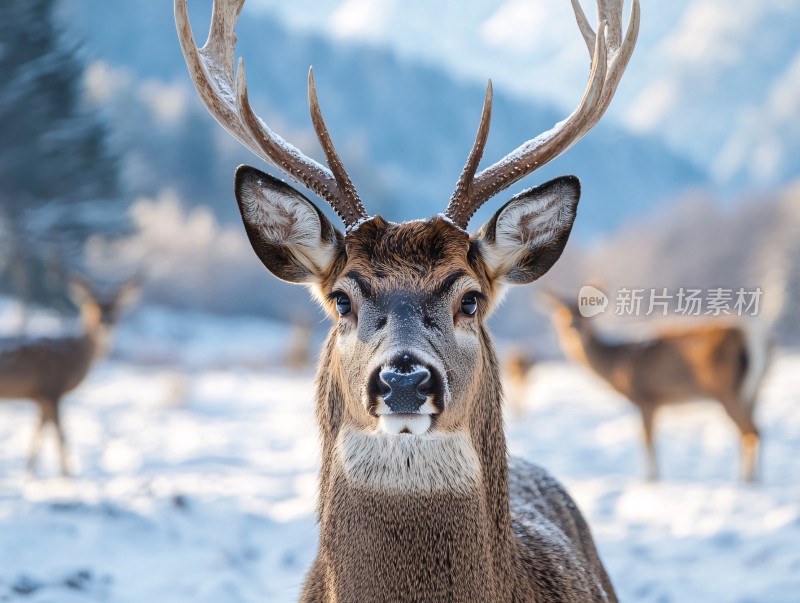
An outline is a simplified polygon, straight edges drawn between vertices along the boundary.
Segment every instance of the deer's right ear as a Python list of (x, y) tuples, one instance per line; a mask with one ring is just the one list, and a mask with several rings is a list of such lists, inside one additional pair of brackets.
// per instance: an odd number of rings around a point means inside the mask
[(312, 202), (284, 182), (250, 166), (240, 166), (235, 173), (235, 193), (248, 237), (256, 254), (269, 271), (280, 279), (293, 283), (314, 284), (322, 281), (344, 248), (343, 237)]

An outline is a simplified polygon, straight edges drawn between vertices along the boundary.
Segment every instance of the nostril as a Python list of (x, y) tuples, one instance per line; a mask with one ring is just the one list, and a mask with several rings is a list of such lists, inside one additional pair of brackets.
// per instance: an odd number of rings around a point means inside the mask
[(378, 384), (378, 389), (381, 396), (385, 396), (389, 394), (392, 390), (391, 381), (393, 381), (389, 373), (385, 371), (381, 371), (379, 375)]
[(417, 392), (423, 396), (426, 397), (433, 393), (433, 380), (429, 371), (425, 370), (425, 374), (423, 379), (418, 383), (417, 388)]

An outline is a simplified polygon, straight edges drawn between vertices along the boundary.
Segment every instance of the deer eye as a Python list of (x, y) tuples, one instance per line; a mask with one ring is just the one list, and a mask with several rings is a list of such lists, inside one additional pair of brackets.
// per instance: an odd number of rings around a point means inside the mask
[(344, 316), (348, 315), (351, 311), (351, 302), (348, 296), (343, 293), (339, 293), (336, 297), (336, 308), (340, 315)]
[(472, 293), (468, 293), (461, 299), (461, 311), (465, 314), (471, 316), (475, 314), (477, 310), (478, 306), (478, 302), (476, 294)]

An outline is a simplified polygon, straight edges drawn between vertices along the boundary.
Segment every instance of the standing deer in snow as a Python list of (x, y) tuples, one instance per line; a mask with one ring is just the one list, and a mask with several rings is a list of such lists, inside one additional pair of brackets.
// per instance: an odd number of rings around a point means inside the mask
[(213, 116), (246, 147), (319, 195), (335, 209), (347, 227), (343, 235), (312, 202), (287, 184), (252, 167), (240, 166), (235, 175), (235, 193), (250, 243), (267, 269), (280, 279), (308, 286), (334, 322), (319, 361), (316, 382), (317, 417), (322, 439), (318, 513), (320, 539), (318, 555), (306, 579), (301, 601), (382, 602), (392, 601), (563, 602), (616, 601), (615, 593), (596, 551), (587, 524), (565, 490), (541, 468), (521, 460), (508, 459), (502, 421), (502, 395), (498, 365), (486, 324), (506, 285), (530, 283), (545, 274), (562, 253), (574, 222), (580, 191), (578, 178), (562, 177), (514, 196), (473, 236), (466, 230), (470, 218), (484, 202), (563, 152), (591, 129), (607, 109), (634, 47), (639, 25), (639, 4), (634, 0), (628, 30), (622, 33), (620, 0), (599, 0), (597, 34), (591, 28), (577, 2), (573, 3), (580, 28), (592, 56), (591, 73), (584, 97), (569, 118), (477, 174), (488, 133), (492, 94), (489, 86), (475, 143), (444, 215), (398, 224), (367, 214), (335, 150), (321, 114), (311, 72), (308, 84), (312, 122), (330, 168), (319, 165), (270, 130), (254, 113), (249, 103), (243, 63), (234, 75), (234, 28), (244, 0), (215, 0), (209, 37), (202, 50), (196, 47), (184, 0), (175, 0), (175, 17), (183, 53), (198, 93)]
[(35, 471), (45, 429), (51, 424), (57, 436), (61, 473), (69, 476), (70, 466), (60, 407), (63, 396), (78, 387), (89, 371), (94, 360), (105, 352), (109, 344), (111, 330), (123, 306), (131, 302), (138, 289), (134, 281), (130, 281), (111, 293), (101, 293), (81, 279), (73, 278), (70, 283), (71, 296), (81, 312), (82, 332), (77, 335), (50, 337), (24, 337), (0, 338), (0, 399), (26, 399), (34, 401), (39, 406), (39, 420), (28, 456), (28, 470)]
[(709, 324), (670, 330), (662, 330), (647, 340), (631, 342), (608, 342), (598, 335), (589, 318), (582, 316), (576, 303), (548, 292), (545, 296), (554, 307), (552, 317), (564, 352), (571, 359), (590, 368), (635, 405), (640, 410), (647, 461), (647, 479), (656, 480), (659, 475), (654, 445), (654, 421), (658, 409), (666, 405), (699, 399), (716, 399), (739, 429), (741, 436), (742, 478), (747, 481), (756, 481), (760, 435), (753, 418), (758, 389), (768, 365), (769, 343), (765, 333), (758, 329), (735, 324)]

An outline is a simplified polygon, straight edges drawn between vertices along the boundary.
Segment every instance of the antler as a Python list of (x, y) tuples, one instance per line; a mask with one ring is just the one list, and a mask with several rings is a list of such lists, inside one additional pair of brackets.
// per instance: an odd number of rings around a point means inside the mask
[(592, 58), (589, 80), (580, 104), (567, 119), (557, 124), (551, 129), (528, 141), (497, 162), (475, 175), (486, 141), (491, 113), (491, 82), (489, 87), (477, 136), (473, 148), (445, 213), (451, 219), (462, 228), (466, 228), (469, 220), (478, 208), (489, 199), (564, 152), (587, 133), (600, 119), (608, 107), (629, 61), (638, 36), (640, 10), (638, 0), (633, 0), (628, 28), (623, 39), (621, 27), (623, 0), (598, 0), (598, 33), (594, 32), (588, 22), (578, 0), (571, 0), (579, 28)]
[(313, 73), (309, 71), (309, 101), (313, 125), (330, 167), (326, 168), (304, 154), (271, 130), (253, 111), (249, 103), (243, 59), (239, 60), (238, 72), (234, 79), (235, 37), (234, 29), (245, 0), (214, 0), (211, 25), (207, 41), (201, 49), (197, 48), (189, 20), (186, 0), (175, 0), (174, 11), (181, 48), (195, 86), (205, 106), (218, 122), (245, 146), (261, 158), (271, 163), (314, 192), (331, 205), (349, 228), (368, 216), (337, 154), (321, 114), (314, 86)]

